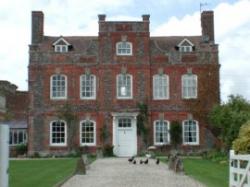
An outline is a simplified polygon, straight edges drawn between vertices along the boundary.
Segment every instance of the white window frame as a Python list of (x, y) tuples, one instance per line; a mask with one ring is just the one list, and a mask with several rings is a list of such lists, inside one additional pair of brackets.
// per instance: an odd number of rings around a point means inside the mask
[[(119, 117), (117, 123), (117, 128), (120, 129), (131, 129), (133, 125), (132, 123), (132, 119), (129, 117)], [(124, 125), (125, 124), (130, 124), (130, 126), (125, 126), (119, 127), (120, 122), (121, 123)]]
[[(51, 74), (50, 81), (50, 99), (54, 100), (67, 99), (67, 76), (63, 74), (53, 74), (52, 76)], [(60, 76), (64, 77), (65, 84), (65, 88), (64, 93), (65, 91), (65, 96), (53, 96), (53, 77), (55, 76)]]
[[(183, 75), (182, 76), (182, 98), (185, 99), (196, 99), (198, 96), (198, 79), (197, 75), (193, 74), (185, 74)], [(190, 82), (194, 82), (194, 85), (186, 85), (187, 81)], [(193, 92), (192, 90), (193, 88)]]
[[(50, 146), (67, 146), (67, 125), (66, 121), (62, 120), (54, 120), (50, 122), (50, 133), (49, 131), (50, 137)], [(66, 140), (62, 143), (53, 143), (52, 140), (53, 139), (52, 135), (53, 131), (52, 133), (52, 127), (53, 123), (59, 123), (57, 122), (64, 123), (64, 133), (65, 135), (64, 140)]]
[[(194, 120), (184, 120), (182, 123), (182, 133), (183, 145), (199, 145), (199, 126), (198, 121)], [(195, 122), (196, 128), (196, 141), (194, 142), (186, 142), (185, 139), (185, 127), (186, 123), (185, 125), (186, 122), (191, 122), (189, 121)]]
[[(117, 99), (133, 99), (133, 76), (129, 74), (118, 74), (116, 77), (116, 91)], [(126, 76), (126, 83), (127, 81), (127, 77), (130, 77), (130, 82), (131, 80), (130, 85), (130, 95), (128, 96), (120, 96), (119, 93), (119, 87), (120, 89), (119, 85), (119, 81), (120, 77), (123, 77), (121, 76)]]
[[(27, 130), (25, 129), (10, 129), (10, 133), (9, 138), (12, 140), (10, 141), (9, 142), (10, 146), (14, 146), (23, 144), (27, 144), (28, 138), (27, 134)], [(21, 132), (22, 136), (21, 134), (23, 141), (21, 142), (19, 142), (19, 136)], [(16, 132), (16, 140), (18, 141), (13, 141), (15, 140), (14, 135)]]
[(55, 52), (65, 53), (68, 52), (68, 45), (55, 45)]
[[(84, 74), (80, 76), (80, 98), (86, 100), (95, 100), (96, 98), (96, 76), (92, 74), (88, 75)], [(85, 96), (82, 96), (83, 91), (84, 93), (83, 86), (83, 81), (84, 77), (86, 80), (87, 76), (93, 77), (93, 85), (91, 85), (93, 88), (93, 95), (89, 97)]]
[[(68, 51), (68, 49), (70, 45), (70, 43), (68, 42), (61, 36), (58, 40), (53, 43), (55, 53), (56, 52), (63, 53), (67, 53)], [(60, 44), (58, 43), (62, 42), (65, 44)]]
[[(80, 145), (83, 146), (96, 146), (96, 122), (93, 120), (84, 120), (80, 121), (80, 131), (79, 129), (80, 135)], [(85, 122), (89, 122), (93, 123), (94, 129), (94, 133), (93, 131), (94, 134), (94, 138), (93, 136), (94, 142), (90, 143), (83, 143), (82, 140), (82, 127), (83, 123), (87, 123)]]
[(180, 46), (179, 49), (180, 52), (192, 52), (193, 51), (193, 47), (191, 46)]
[[(184, 38), (178, 45), (180, 53), (181, 52), (192, 52), (193, 50), (193, 48), (194, 44), (186, 38)], [(186, 44), (187, 45), (183, 45), (184, 43), (188, 43), (188, 45)]]
[[(132, 56), (133, 52), (132, 53), (133, 49), (132, 44), (131, 42), (124, 41), (120, 41), (122, 42), (117, 42), (116, 45), (116, 54), (119, 56)], [(127, 52), (125, 53), (119, 52), (119, 50), (126, 50), (124, 51), (130, 50), (128, 54)], [(120, 45), (124, 45), (124, 43), (127, 47), (127, 45), (130, 47), (121, 48)]]
[[(154, 132), (153, 130), (154, 134), (154, 145), (166, 145), (170, 144), (170, 131), (169, 133), (170, 129), (170, 122), (166, 120), (155, 120), (154, 123)], [(161, 122), (166, 123), (167, 123), (167, 142), (157, 142), (156, 131), (156, 126), (158, 122), (161, 123)]]
[[(153, 76), (153, 99), (156, 100), (165, 100), (169, 99), (169, 76), (165, 74), (161, 75), (158, 74)], [(166, 81), (166, 85), (161, 86), (161, 89), (156, 87), (158, 85), (159, 87), (159, 82), (157, 85), (157, 81), (160, 81), (161, 78), (161, 82), (162, 84), (163, 80), (164, 77)], [(165, 86), (166, 88), (166, 94), (164, 97), (163, 93), (164, 93), (163, 90)], [(163, 96), (158, 96), (160, 95), (159, 92), (163, 92), (161, 95)]]

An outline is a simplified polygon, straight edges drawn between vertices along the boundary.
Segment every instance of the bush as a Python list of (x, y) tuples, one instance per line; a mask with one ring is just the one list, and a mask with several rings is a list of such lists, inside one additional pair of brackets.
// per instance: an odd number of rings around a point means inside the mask
[(40, 158), (41, 157), (39, 153), (38, 152), (34, 152), (34, 155), (33, 153), (32, 158)]
[(181, 124), (177, 121), (173, 121), (172, 123), (171, 121), (170, 132), (171, 142), (175, 147), (176, 148), (182, 141), (182, 128)]
[(103, 150), (103, 155), (106, 157), (110, 157), (114, 156), (113, 151), (113, 146), (112, 146), (108, 144), (106, 145), (104, 145)]
[(239, 133), (238, 138), (233, 141), (233, 149), (237, 152), (243, 154), (249, 154), (250, 152), (250, 120), (248, 121), (244, 124), (241, 127)]
[(16, 146), (17, 155), (23, 155), (27, 153), (27, 145), (25, 144), (21, 144)]
[(211, 150), (207, 152), (204, 152), (202, 156), (204, 159), (208, 159), (214, 162), (216, 162), (227, 161), (228, 159), (228, 154), (225, 152), (217, 150), (213, 149), (215, 150)]

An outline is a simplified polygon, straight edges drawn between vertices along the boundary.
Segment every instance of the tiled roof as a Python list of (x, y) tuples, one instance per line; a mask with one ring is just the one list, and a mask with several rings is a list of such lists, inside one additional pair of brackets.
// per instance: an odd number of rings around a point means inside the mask
[[(167, 36), (165, 37), (150, 37), (150, 49), (152, 53), (152, 51), (167, 52), (173, 50), (175, 50), (175, 48), (180, 42), (186, 38), (187, 39), (194, 44), (194, 45), (198, 50), (200, 44), (202, 41), (202, 37), (200, 36)], [(87, 51), (92, 51), (91, 55), (92, 53), (93, 55), (93, 51), (96, 51), (96, 56), (98, 53), (98, 36), (63, 36), (64, 39), (71, 44), (73, 48), (72, 51), (76, 52), (85, 53), (86, 55), (91, 54)], [(57, 37), (49, 36), (45, 36), (43, 41), (40, 46), (40, 50), (46, 52), (50, 51), (54, 51), (53, 44), (56, 41), (62, 36)]]
[[(73, 51), (78, 52), (83, 52), (88, 50), (89, 48), (94, 47), (98, 50), (96, 47), (98, 42), (98, 37), (96, 36), (83, 36), (85, 37), (79, 36), (65, 36), (64, 39), (73, 46)], [(60, 37), (45, 36), (43, 41), (40, 46), (40, 50), (43, 51), (54, 51), (53, 44), (53, 43), (57, 41)]]
[(175, 48), (182, 40), (187, 39), (191, 42), (193, 43), (196, 48), (199, 48), (199, 46), (202, 41), (202, 37), (200, 36), (170, 36), (168, 37), (151, 37), (150, 40), (150, 47), (151, 51), (157, 50), (162, 52), (166, 52), (170, 51), (175, 50)]

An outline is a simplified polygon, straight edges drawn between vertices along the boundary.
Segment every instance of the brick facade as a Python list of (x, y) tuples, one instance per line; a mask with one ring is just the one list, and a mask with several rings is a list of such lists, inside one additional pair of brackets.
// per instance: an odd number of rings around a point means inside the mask
[[(29, 131), (29, 153), (39, 152), (44, 154), (55, 153), (65, 153), (70, 150), (69, 146), (50, 146), (50, 133), (49, 125), (51, 121), (58, 120), (58, 107), (68, 103), (73, 108), (73, 112), (77, 117), (77, 125), (82, 120), (88, 118), (96, 122), (96, 146), (91, 146), (93, 150), (104, 144), (100, 137), (101, 130), (105, 125), (110, 133), (105, 143), (112, 144), (112, 113), (138, 112), (137, 103), (142, 102), (148, 105), (149, 111), (150, 134), (149, 132), (150, 145), (153, 145), (153, 124), (160, 116), (169, 121), (177, 121), (181, 122), (190, 116), (199, 123), (199, 145), (182, 145), (183, 149), (192, 149), (197, 150), (210, 148), (217, 142), (210, 130), (210, 125), (207, 120), (207, 116), (213, 105), (219, 103), (219, 76), (218, 45), (214, 43), (213, 12), (209, 11), (203, 12), (201, 18), (202, 36), (156, 37), (150, 37), (149, 24), (149, 15), (142, 15), (142, 21), (132, 22), (114, 22), (106, 21), (106, 15), (99, 15), (99, 33), (97, 37), (86, 36), (60, 37), (43, 36), (43, 12), (32, 12), (32, 42), (30, 46), (29, 77), (29, 96), (30, 100)], [(116, 76), (124, 71), (133, 76), (133, 98), (124, 100), (116, 98)], [(153, 100), (153, 76), (160, 72), (169, 75), (169, 100)], [(96, 100), (84, 100), (80, 98), (80, 76), (87, 71), (96, 76)], [(50, 98), (51, 87), (50, 80), (53, 74), (63, 74), (67, 76), (67, 99), (55, 100)], [(198, 76), (197, 99), (182, 99), (182, 93), (181, 76), (190, 72)], [(116, 43), (124, 40), (132, 42), (132, 55), (116, 55)], [(54, 51), (53, 43), (62, 38), (70, 44), (69, 52), (59, 53)], [(183, 53), (178, 50), (178, 44), (185, 39), (194, 44), (192, 52)], [(79, 126), (74, 141), (79, 147)], [(138, 137), (138, 149), (142, 148), (140, 137)]]
[[(6, 124), (9, 126), (10, 130), (10, 156), (17, 156), (16, 153), (16, 146), (20, 144), (26, 144), (27, 131), (28, 125), (27, 126), (28, 118), (28, 108), (29, 104), (28, 99), (29, 99), (27, 91), (19, 91), (17, 90), (17, 86), (7, 81), (2, 81), (1, 79), (0, 83), (0, 125), (2, 124), (1, 123)], [(25, 136), (25, 139), (21, 137)]]

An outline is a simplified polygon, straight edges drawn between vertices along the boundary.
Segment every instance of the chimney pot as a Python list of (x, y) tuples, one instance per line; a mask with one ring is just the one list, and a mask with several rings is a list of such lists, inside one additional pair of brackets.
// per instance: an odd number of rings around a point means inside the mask
[(149, 21), (150, 15), (142, 15), (143, 21)]
[(105, 21), (106, 17), (106, 15), (104, 14), (100, 14), (99, 16), (98, 14), (99, 21)]

